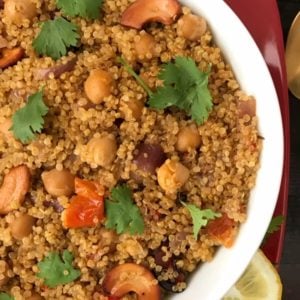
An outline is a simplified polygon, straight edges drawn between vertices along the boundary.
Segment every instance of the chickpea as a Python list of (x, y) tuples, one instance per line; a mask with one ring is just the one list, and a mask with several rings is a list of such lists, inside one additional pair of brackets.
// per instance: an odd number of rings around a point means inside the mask
[(135, 43), (135, 47), (136, 53), (138, 57), (140, 60), (147, 59), (151, 59), (155, 54), (155, 48), (156, 44), (155, 40), (153, 36), (145, 32), (136, 38)]
[(168, 160), (158, 169), (157, 174), (158, 182), (161, 188), (165, 190), (168, 193), (174, 193), (186, 183), (189, 177), (189, 170), (183, 165), (179, 162), (170, 160)]
[(85, 82), (84, 86), (85, 92), (88, 98), (91, 102), (95, 104), (99, 104), (103, 102), (104, 98), (109, 96), (111, 93), (115, 85), (114, 79), (110, 73), (103, 70), (97, 69), (95, 69), (91, 71), (89, 76)]
[(46, 190), (49, 194), (56, 197), (63, 196), (70, 196), (73, 192), (74, 194), (74, 182), (75, 176), (68, 171), (69, 170), (64, 170), (60, 171), (55, 169), (51, 169), (53, 170), (43, 172), (41, 176), (42, 178), (43, 183)]
[(200, 39), (202, 35), (206, 32), (207, 28), (207, 24), (205, 19), (199, 16), (194, 15), (192, 14), (188, 14), (190, 15), (185, 15), (179, 19), (177, 26), (177, 32), (178, 36), (181, 36), (191, 41), (196, 41)]
[(7, 22), (17, 24), (15, 25), (20, 25), (25, 19), (32, 20), (37, 14), (37, 8), (35, 4), (30, 0), (6, 0), (4, 3), (4, 15), (7, 21)]
[(0, 287), (4, 286), (8, 281), (9, 279), (7, 272), (8, 272), (9, 267), (6, 261), (2, 260), (0, 260)]
[(177, 139), (176, 147), (178, 151), (183, 152), (188, 152), (191, 150), (197, 149), (200, 145), (201, 141), (201, 138), (196, 126), (195, 125), (191, 125), (191, 126), (183, 128), (179, 131)]
[(89, 160), (90, 162), (99, 166), (105, 167), (110, 165), (114, 160), (116, 156), (117, 148), (117, 144), (114, 136), (110, 134), (107, 134), (103, 136), (98, 138), (92, 138), (87, 145), (87, 149)]
[(130, 120), (133, 118), (138, 121), (141, 117), (143, 111), (144, 105), (141, 101), (136, 100), (132, 100), (130, 101), (121, 101), (120, 106), (120, 110), (125, 120)]
[(27, 214), (23, 214), (16, 218), (10, 225), (11, 233), (14, 238), (20, 240), (27, 236), (32, 232), (32, 228), (35, 222), (35, 218)]

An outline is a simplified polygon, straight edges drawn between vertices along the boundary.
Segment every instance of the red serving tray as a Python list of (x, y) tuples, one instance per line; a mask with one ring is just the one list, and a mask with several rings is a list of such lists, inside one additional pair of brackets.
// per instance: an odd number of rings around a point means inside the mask
[[(283, 215), (286, 220), (288, 199), (289, 176), (290, 158), (290, 133), (289, 110), (288, 93), (284, 52), (284, 45), (280, 17), (276, 0), (224, 0), (239, 17), (251, 33), (266, 61), (273, 79), (277, 92), (281, 109), (284, 133), (284, 163), (283, 174), (280, 191), (276, 208), (273, 216)], [(279, 265), (282, 253), (285, 228), (285, 222), (281, 227), (279, 231), (270, 236), (263, 247), (263, 251), (274, 264)]]

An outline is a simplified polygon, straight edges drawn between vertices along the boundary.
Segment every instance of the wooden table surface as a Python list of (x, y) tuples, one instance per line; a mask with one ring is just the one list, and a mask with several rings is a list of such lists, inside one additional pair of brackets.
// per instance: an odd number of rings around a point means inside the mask
[[(288, 212), (286, 233), (282, 260), (280, 268), (280, 273), (283, 283), (283, 300), (296, 300), (300, 299), (300, 216), (300, 100), (298, 100), (290, 94), (290, 114), (291, 118), (290, 122), (291, 128), (291, 163)], [(289, 28), (294, 18), (300, 9), (300, 0), (278, 0), (278, 3), (282, 22), (284, 37), (286, 39)], [(300, 52), (299, 54), (299, 61), (300, 59)]]

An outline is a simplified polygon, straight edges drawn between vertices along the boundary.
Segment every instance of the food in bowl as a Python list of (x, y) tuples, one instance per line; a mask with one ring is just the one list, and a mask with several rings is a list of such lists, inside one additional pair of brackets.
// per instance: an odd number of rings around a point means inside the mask
[(180, 293), (187, 288), (187, 276), (202, 263), (212, 260), (218, 246), (229, 247), (233, 245), (240, 224), (246, 221), (249, 193), (255, 182), (262, 142), (258, 132), (254, 98), (244, 93), (214, 40), (205, 19), (194, 14), (174, 0), (154, 1), (90, 1), (76, 0), (71, 7), (68, 1), (12, 1), (5, 1), (1, 15), (2, 51), (0, 81), (1, 108), (0, 113), (1, 150), (0, 172), (4, 181), (0, 189), (1, 237), (1, 290), (17, 299), (119, 299), (158, 299), (168, 293)]

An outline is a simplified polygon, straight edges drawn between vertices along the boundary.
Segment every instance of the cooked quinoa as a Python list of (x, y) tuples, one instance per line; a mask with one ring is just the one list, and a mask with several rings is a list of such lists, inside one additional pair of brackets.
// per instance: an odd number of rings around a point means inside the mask
[[(103, 279), (113, 267), (129, 262), (142, 265), (151, 271), (162, 286), (162, 293), (183, 291), (188, 285), (187, 276), (203, 263), (212, 260), (219, 245), (231, 246), (209, 232), (209, 226), (202, 228), (196, 240), (193, 234), (193, 223), (189, 211), (181, 204), (180, 200), (203, 209), (209, 209), (228, 217), (233, 240), (240, 223), (246, 222), (249, 194), (255, 183), (262, 143), (257, 127), (257, 116), (239, 111), (241, 105), (255, 100), (241, 90), (229, 64), (224, 59), (208, 28), (197, 41), (190, 41), (177, 33), (178, 20), (171, 25), (149, 24), (142, 30), (131, 29), (120, 24), (121, 15), (134, 0), (105, 0), (102, 9), (102, 18), (98, 20), (89, 20), (79, 17), (67, 19), (80, 26), (80, 47), (72, 49), (58, 61), (37, 55), (32, 46), (32, 42), (39, 32), (39, 23), (61, 14), (57, 8), (54, 0), (33, 1), (37, 8), (37, 15), (33, 21), (26, 20), (17, 26), (6, 21), (4, 11), (0, 9), (0, 32), (8, 42), (8, 48), (21, 47), (25, 50), (24, 58), (0, 73), (0, 172), (1, 181), (10, 170), (21, 165), (27, 166), (31, 174), (30, 188), (21, 206), (2, 215), (0, 219), (0, 290), (8, 293), (16, 299), (107, 299), (102, 287)], [(66, 228), (62, 221), (63, 210), (68, 209), (72, 195), (54, 196), (46, 191), (41, 176), (42, 172), (53, 170), (67, 170), (76, 177), (99, 183), (102, 187), (106, 198), (110, 196), (110, 191), (120, 183), (127, 185), (132, 192), (133, 201), (139, 209), (145, 225), (143, 234), (118, 233), (105, 227), (105, 218), (94, 227)], [(123, 57), (145, 81), (153, 91), (163, 83), (157, 77), (163, 64), (179, 56), (192, 57), (200, 70), (210, 69), (209, 87), (213, 100), (213, 108), (207, 121), (199, 126), (181, 110), (175, 109), (155, 110), (147, 105), (148, 94), (117, 60), (119, 56)], [(189, 177), (185, 184), (174, 192), (168, 193), (158, 184), (157, 173), (141, 172), (135, 161), (136, 149), (142, 143), (160, 145), (167, 159), (174, 163), (179, 162), (187, 168)], [(44, 86), (44, 100), (49, 109), (42, 132), (28, 143), (23, 143), (14, 137), (12, 132), (3, 129), (5, 124), (26, 102), (27, 97), (37, 92)], [(72, 282), (52, 288), (46, 286), (41, 278), (35, 276), (39, 271), (38, 265), (50, 251), (60, 253), (67, 249), (74, 255), (73, 266), (81, 272), (81, 276)], [(98, 105), (91, 102), (85, 92), (84, 85), (90, 73), (94, 69), (106, 70), (115, 82), (111, 93)], [(103, 166), (95, 161), (94, 146), (88, 146), (91, 140), (111, 136), (116, 142), (115, 156)], [(178, 151), (177, 142), (180, 130), (193, 125), (200, 137), (200, 147), (184, 152)], [(31, 231), (21, 238), (16, 238), (12, 233), (12, 224), (24, 214), (32, 216), (34, 221)], [(39, 70), (66, 63), (74, 58), (75, 67), (57, 77), (51, 72), (48, 78), (36, 78)], [(138, 55), (135, 45), (148, 32), (155, 40), (154, 48), (142, 55)], [(136, 115), (129, 108), (129, 102), (138, 103), (141, 112)], [(191, 10), (183, 6), (182, 11), (183, 15), (191, 15)], [(135, 295), (127, 295), (123, 299), (134, 299)]]

